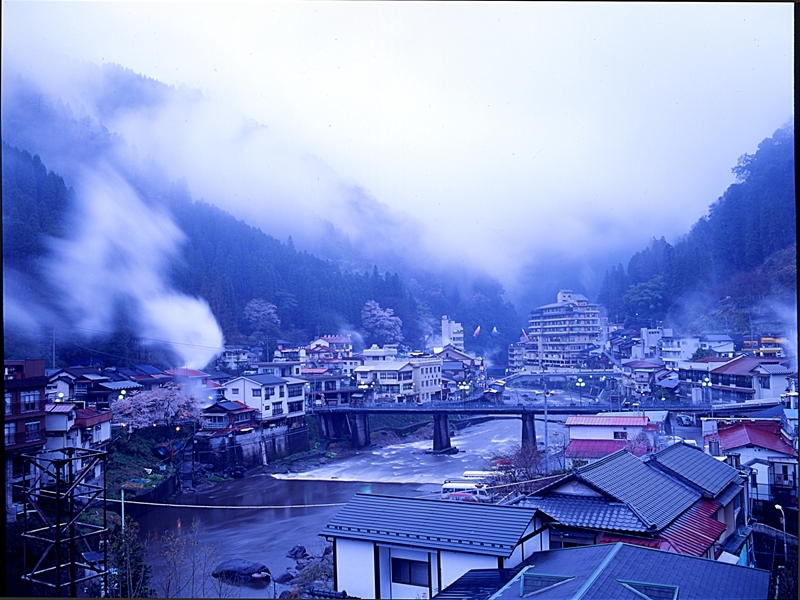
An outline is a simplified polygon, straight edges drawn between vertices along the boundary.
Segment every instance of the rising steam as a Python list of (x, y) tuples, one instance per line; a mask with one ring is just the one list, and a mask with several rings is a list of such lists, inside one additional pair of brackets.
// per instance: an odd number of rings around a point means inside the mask
[(181, 366), (201, 368), (220, 352), (224, 343), (221, 331), (206, 301), (180, 294), (171, 287), (166, 276), (170, 262), (177, 257), (184, 235), (166, 212), (145, 203), (122, 177), (107, 167), (83, 174), (77, 187), (78, 202), (72, 219), (71, 236), (51, 242), (52, 258), (46, 272), (56, 292), (55, 301), (72, 326), (90, 333), (114, 331), (117, 312), (120, 307), (131, 317), (135, 330), (145, 343), (168, 344), (181, 361)]

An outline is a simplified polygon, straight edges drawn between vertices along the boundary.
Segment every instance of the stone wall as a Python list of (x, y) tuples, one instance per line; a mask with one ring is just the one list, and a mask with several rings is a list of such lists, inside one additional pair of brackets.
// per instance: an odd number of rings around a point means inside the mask
[(198, 438), (195, 449), (195, 460), (199, 463), (213, 465), (213, 470), (219, 471), (238, 466), (250, 469), (268, 464), (292, 454), (308, 451), (310, 447), (307, 427), (274, 427), (276, 428), (256, 429), (249, 432), (226, 436), (207, 438)]

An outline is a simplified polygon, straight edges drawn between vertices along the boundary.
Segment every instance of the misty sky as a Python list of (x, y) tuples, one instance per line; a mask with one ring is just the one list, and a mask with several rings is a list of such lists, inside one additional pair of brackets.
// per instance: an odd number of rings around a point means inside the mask
[[(185, 177), (190, 190), (283, 240), (320, 216), (353, 238), (388, 237), (395, 226), (421, 260), (441, 269), (463, 260), (500, 278), (508, 290), (523, 268), (556, 252), (568, 257), (632, 253), (662, 234), (670, 241), (685, 233), (734, 180), (731, 171), (741, 153), (750, 152), (793, 116), (793, 8), (791, 4), (421, 3), (187, 3), (3, 2), (3, 61), (23, 70), (56, 54), (97, 64), (115, 63), (167, 84), (200, 89), (206, 99), (200, 104), (177, 105), (156, 115), (126, 115), (113, 125), (141, 150), (158, 158), (175, 178)], [(359, 220), (364, 209), (388, 227), (379, 237)], [(41, 70), (38, 75), (57, 93), (70, 77)], [(231, 115), (256, 121), (268, 133), (248, 135)], [(358, 189), (378, 203), (370, 208), (353, 202), (344, 189)]]

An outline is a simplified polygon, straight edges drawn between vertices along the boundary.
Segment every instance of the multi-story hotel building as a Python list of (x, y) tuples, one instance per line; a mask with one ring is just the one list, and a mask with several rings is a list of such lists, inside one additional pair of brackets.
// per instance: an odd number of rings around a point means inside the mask
[(557, 296), (557, 302), (538, 307), (532, 311), (529, 324), (530, 351), (526, 351), (526, 361), (530, 367), (539, 370), (550, 368), (579, 367), (587, 360), (589, 350), (598, 346), (601, 340), (601, 328), (598, 305), (590, 303), (586, 297), (568, 290), (560, 290)]

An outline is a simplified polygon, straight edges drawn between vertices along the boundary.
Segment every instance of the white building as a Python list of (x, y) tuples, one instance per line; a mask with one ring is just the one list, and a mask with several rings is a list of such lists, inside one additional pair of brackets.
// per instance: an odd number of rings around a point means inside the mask
[(397, 360), (398, 346), (397, 344), (387, 344), (380, 348), (377, 344), (373, 344), (370, 348), (363, 350), (362, 355), (365, 364), (376, 362), (392, 362)]
[(536, 371), (551, 368), (578, 367), (586, 361), (590, 350), (599, 346), (601, 339), (601, 328), (598, 305), (590, 303), (586, 297), (568, 290), (562, 290), (558, 292), (556, 303), (540, 306), (532, 311), (529, 321), (530, 354), (528, 356), (526, 344), (526, 359)]
[(659, 350), (661, 359), (664, 363), (665, 367), (671, 369), (677, 369), (680, 362), (688, 361), (700, 347), (700, 337), (683, 337), (671, 335), (663, 335), (659, 343)]
[(463, 353), (465, 349), (464, 344), (464, 332), (462, 324), (457, 322), (451, 321), (447, 315), (442, 316), (441, 334), (443, 347), (451, 345)]
[[(77, 448), (85, 450), (105, 451), (108, 443), (111, 439), (111, 422), (113, 415), (111, 411), (103, 411), (79, 408), (73, 403), (53, 403), (45, 405), (45, 430), (46, 442), (41, 456), (48, 458), (63, 458), (62, 454), (58, 451), (65, 448)], [(94, 467), (93, 473), (88, 474), (87, 482), (91, 482), (102, 475), (102, 466), (99, 462)], [(80, 465), (81, 468), (88, 465)]]
[(430, 598), (472, 569), (513, 568), (537, 551), (549, 548), (548, 532), (535, 511), (516, 507), (368, 494), (357, 494), (326, 526), (321, 534), (333, 543), (334, 571), (334, 589), (361, 598)]
[(416, 357), (401, 361), (390, 361), (380, 360), (368, 361), (354, 370), (357, 384), (364, 390), (369, 385), (374, 400), (394, 402), (428, 402), (441, 400), (442, 387), (442, 359), (433, 357)]
[(227, 400), (239, 401), (250, 407), (259, 409), (261, 413), (262, 423), (266, 425), (279, 425), (305, 422), (305, 398), (306, 380), (290, 377), (278, 377), (268, 374), (258, 374), (242, 376), (232, 379), (221, 386)]

